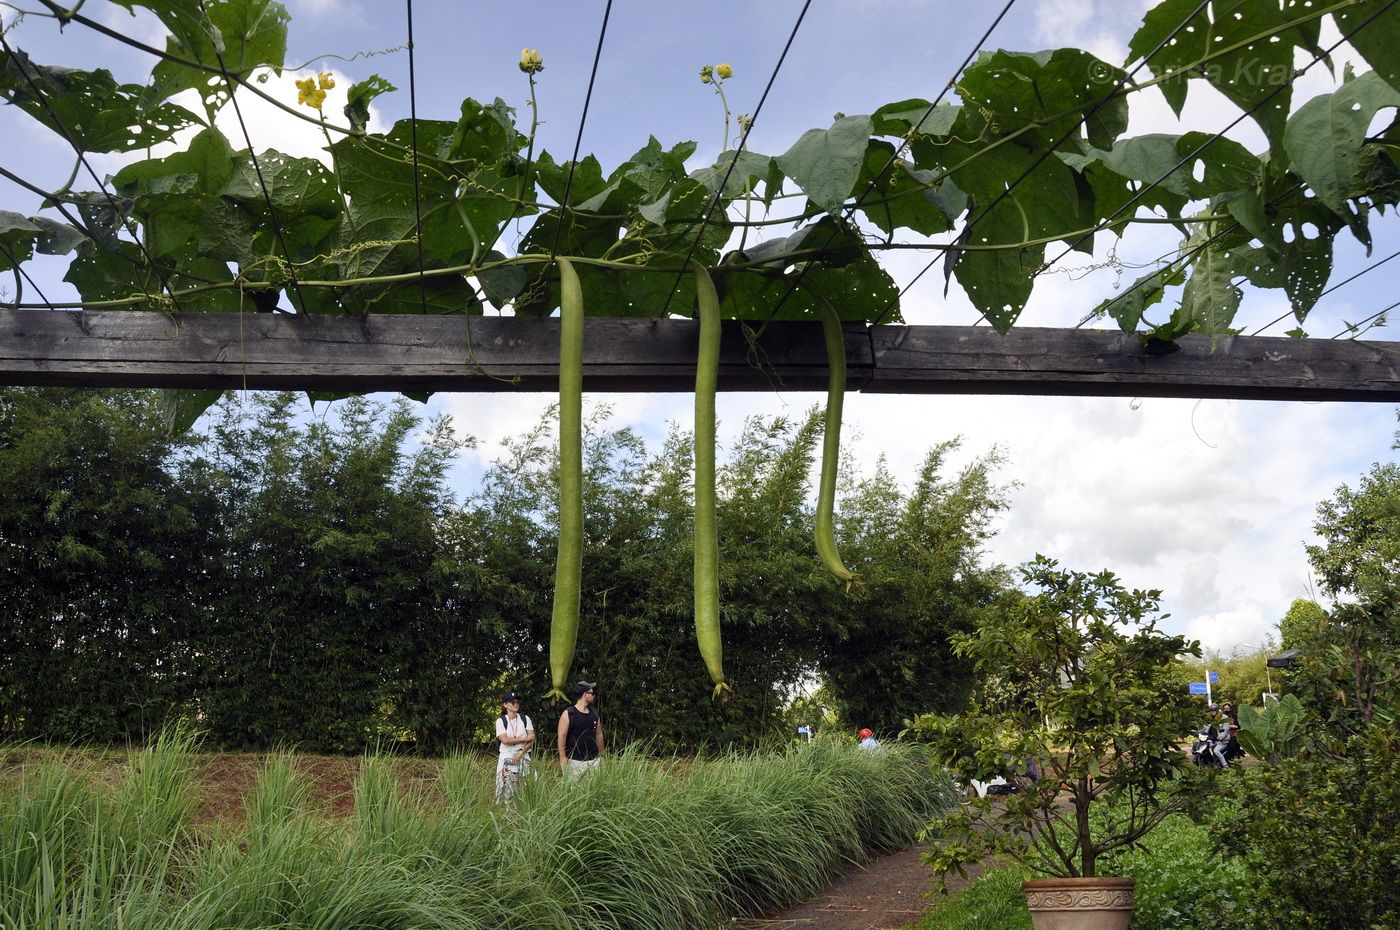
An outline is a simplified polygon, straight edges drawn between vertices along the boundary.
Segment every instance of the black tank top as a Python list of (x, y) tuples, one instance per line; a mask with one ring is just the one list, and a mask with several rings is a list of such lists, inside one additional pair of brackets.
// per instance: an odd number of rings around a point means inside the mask
[(585, 712), (579, 711), (576, 706), (571, 706), (567, 708), (568, 720), (568, 729), (565, 742), (565, 751), (567, 758), (580, 761), (589, 761), (599, 757), (597, 734), (598, 715), (592, 710)]

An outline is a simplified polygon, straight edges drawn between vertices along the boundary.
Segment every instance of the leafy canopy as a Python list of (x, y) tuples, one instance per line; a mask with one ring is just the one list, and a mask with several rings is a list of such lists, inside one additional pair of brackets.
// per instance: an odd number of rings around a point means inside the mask
[[(1336, 234), (1346, 229), (1369, 247), (1371, 221), (1400, 200), (1397, 123), (1370, 128), (1400, 102), (1400, 8), (1381, 0), (1322, 6), (1272, 0), (1164, 0), (1146, 12), (1122, 68), (1075, 48), (984, 52), (959, 76), (947, 100), (902, 99), (810, 129), (783, 152), (725, 151), (713, 165), (693, 166), (694, 141), (668, 146), (654, 139), (609, 171), (591, 154), (570, 165), (534, 148), (534, 132), (505, 101), (464, 100), (457, 115), (367, 131), (369, 103), (395, 88), (376, 74), (350, 87), (344, 117), (273, 100), (326, 133), (329, 163), (238, 149), (212, 125), (233, 92), (265, 94), (255, 78), (283, 68), (290, 16), (278, 0), (219, 0), (199, 5), (161, 0), (116, 0), (121, 7), (149, 9), (171, 33), (145, 85), (118, 85), (109, 73), (33, 61), (9, 34), (0, 57), (0, 95), (86, 152), (135, 153), (204, 125), (177, 154), (135, 161), (113, 177), (114, 203), (100, 192), (58, 191), (46, 202), (61, 218), (0, 211), (0, 271), (44, 253), (73, 256), (67, 277), (88, 306), (224, 311), (269, 309), (281, 302), (310, 313), (416, 312), (478, 314), (487, 302), (525, 314), (549, 314), (559, 303), (553, 255), (569, 255), (580, 268), (589, 314), (691, 315), (694, 295), (683, 265), (688, 257), (713, 269), (727, 315), (755, 321), (817, 317), (808, 289), (822, 293), (846, 320), (898, 321), (899, 289), (875, 256), (906, 238), (944, 235), (944, 269), (999, 331), (1012, 327), (1046, 267), (1069, 250), (1090, 251), (1101, 236), (1122, 237), (1139, 221), (1173, 222), (1184, 236), (1179, 252), (1095, 311), (1152, 340), (1230, 332), (1243, 295), (1240, 284), (1283, 289), (1300, 324), (1326, 286)], [(1203, 84), (1215, 88), (1263, 131), (1269, 147), (1255, 154), (1233, 140), (1199, 132), (1126, 136), (1130, 95), (1155, 86), (1178, 112)], [(1336, 90), (1294, 106), (1293, 82), (1315, 64), (1331, 64), (1318, 36), (1329, 19), (1372, 70), (1342, 73)], [(761, 239), (777, 210), (787, 212), (797, 231)], [(175, 93), (196, 89), (203, 113), (175, 104)], [(67, 12), (54, 15), (71, 29), (100, 23)], [(525, 232), (511, 250), (499, 241), (518, 222)], [(144, 251), (118, 236), (124, 229), (142, 237)], [(1155, 308), (1171, 294), (1180, 298), (1165, 316)], [(534, 108), (537, 68), (527, 72)]]

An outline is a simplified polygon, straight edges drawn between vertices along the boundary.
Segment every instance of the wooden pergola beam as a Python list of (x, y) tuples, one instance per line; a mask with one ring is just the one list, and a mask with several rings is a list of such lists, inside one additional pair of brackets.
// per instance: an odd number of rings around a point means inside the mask
[[(552, 319), (394, 315), (342, 317), (271, 314), (178, 314), (126, 311), (0, 311), (0, 384), (71, 386), (291, 389), (346, 391), (554, 391), (557, 386), (558, 322)], [(1144, 396), (1289, 400), (1400, 401), (1400, 343), (1258, 337), (1185, 337), (1168, 353), (1148, 353), (1136, 337), (1106, 330), (1017, 328), (1004, 337), (986, 327), (851, 325), (845, 327), (849, 388), (868, 392)], [(656, 392), (693, 390), (697, 323), (690, 321), (599, 317), (585, 324), (584, 385), (591, 391)], [(736, 321), (725, 322), (719, 376), (720, 391), (819, 390), (826, 387), (826, 362), (820, 328), (816, 323), (772, 323), (756, 335)]]

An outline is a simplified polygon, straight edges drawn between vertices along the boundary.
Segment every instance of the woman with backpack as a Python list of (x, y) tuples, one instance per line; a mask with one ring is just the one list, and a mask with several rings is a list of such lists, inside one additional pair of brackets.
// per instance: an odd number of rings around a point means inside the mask
[(495, 800), (499, 803), (510, 803), (521, 780), (528, 773), (530, 762), (530, 751), (536, 738), (533, 724), (529, 717), (519, 712), (520, 698), (516, 692), (509, 691), (502, 695), (502, 711), (496, 723), (496, 736), (500, 744), (496, 772)]

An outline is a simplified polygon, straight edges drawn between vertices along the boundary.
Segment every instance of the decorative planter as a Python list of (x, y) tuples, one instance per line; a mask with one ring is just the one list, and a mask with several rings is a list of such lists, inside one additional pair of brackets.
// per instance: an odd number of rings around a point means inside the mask
[(1127, 930), (1130, 926), (1135, 878), (1095, 877), (1091, 878), (1059, 878), (1029, 880), (1022, 882), (1034, 930)]

